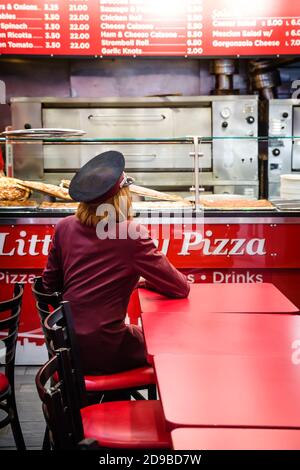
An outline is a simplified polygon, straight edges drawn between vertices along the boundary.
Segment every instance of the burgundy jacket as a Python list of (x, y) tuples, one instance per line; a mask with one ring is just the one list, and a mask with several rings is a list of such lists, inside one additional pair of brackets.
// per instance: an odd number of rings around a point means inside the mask
[[(143, 334), (138, 327), (128, 326), (124, 323), (130, 296), (141, 275), (157, 290), (170, 297), (186, 297), (189, 292), (189, 286), (185, 276), (175, 269), (163, 254), (158, 251), (150, 237), (134, 240), (129, 237), (125, 239), (109, 239), (101, 240), (97, 237), (96, 228), (82, 225), (74, 215), (61, 220), (56, 227), (46, 267), (43, 273), (43, 283), (47, 292), (62, 291), (64, 300), (70, 301), (74, 317), (74, 324), (78, 339), (83, 367), (85, 373), (112, 373), (145, 365), (146, 360)], [(132, 221), (137, 229), (145, 233), (146, 229)], [(128, 230), (129, 221), (118, 225)]]

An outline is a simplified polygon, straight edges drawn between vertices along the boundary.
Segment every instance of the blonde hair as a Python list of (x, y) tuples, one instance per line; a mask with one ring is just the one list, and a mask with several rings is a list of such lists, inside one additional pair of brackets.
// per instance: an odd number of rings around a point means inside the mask
[(108, 204), (114, 207), (115, 213), (116, 221), (119, 222), (132, 219), (132, 198), (129, 187), (125, 187), (120, 189), (118, 193), (114, 196), (108, 199), (102, 203), (87, 203), (81, 202), (78, 207), (76, 212), (76, 216), (83, 225), (90, 226), (95, 226), (101, 221), (109, 217), (109, 213), (107, 211), (102, 215), (96, 215), (97, 209), (101, 204)]

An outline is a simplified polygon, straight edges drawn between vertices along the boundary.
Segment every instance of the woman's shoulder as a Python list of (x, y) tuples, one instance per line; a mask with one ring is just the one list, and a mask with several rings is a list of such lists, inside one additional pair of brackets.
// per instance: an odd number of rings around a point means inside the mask
[(71, 215), (60, 219), (56, 225), (55, 228), (56, 233), (66, 230), (69, 227), (74, 227), (78, 221), (75, 215)]

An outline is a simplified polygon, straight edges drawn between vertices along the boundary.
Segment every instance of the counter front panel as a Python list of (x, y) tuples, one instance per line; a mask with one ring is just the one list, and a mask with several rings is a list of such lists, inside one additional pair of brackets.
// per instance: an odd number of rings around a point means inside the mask
[[(270, 282), (277, 286), (292, 302), (300, 308), (299, 278), (300, 252), (298, 245), (300, 238), (300, 214), (226, 213), (216, 217), (216, 213), (209, 213), (204, 219), (204, 224), (186, 224), (182, 226), (176, 223), (176, 218), (162, 219), (158, 217), (152, 218), (148, 228), (159, 249), (164, 252), (176, 267), (184, 272), (191, 283), (210, 282), (214, 283), (251, 282)], [(25, 282), (25, 288), (17, 355), (17, 364), (41, 364), (46, 358), (46, 352), (43, 345), (43, 338), (31, 291), (31, 285), (35, 275), (40, 275), (45, 265), (56, 223), (67, 214), (34, 213), (0, 214), (0, 300), (7, 298), (12, 291), (14, 282)], [(138, 324), (140, 312), (137, 302), (133, 299), (128, 312), (128, 321)], [(148, 218), (142, 217), (141, 222), (146, 223)]]

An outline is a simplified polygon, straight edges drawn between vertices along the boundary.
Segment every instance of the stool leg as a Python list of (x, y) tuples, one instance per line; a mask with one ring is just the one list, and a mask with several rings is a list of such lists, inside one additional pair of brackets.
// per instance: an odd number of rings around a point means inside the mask
[(157, 391), (156, 386), (154, 383), (153, 385), (149, 385), (148, 388), (148, 399), (151, 400), (157, 400)]
[(12, 390), (7, 399), (8, 406), (10, 411), (11, 421), (11, 426), (14, 438), (16, 444), (17, 450), (26, 450), (26, 448), (21, 428), (18, 416), (14, 392)]

